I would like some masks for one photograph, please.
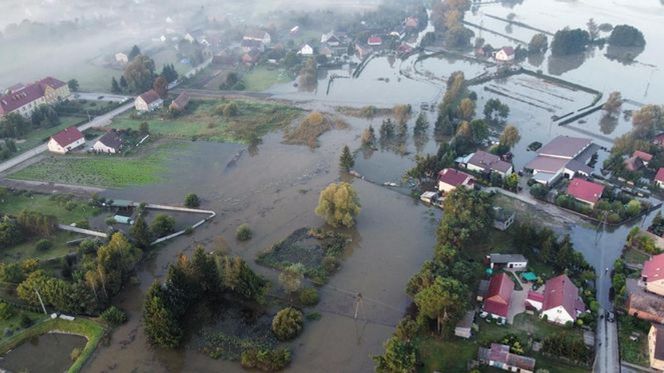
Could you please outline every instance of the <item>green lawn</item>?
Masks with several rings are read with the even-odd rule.
[[[245,82],[247,92],[248,91],[263,91],[278,83],[284,83],[289,82],[292,80],[283,69],[272,68],[268,68],[264,66],[258,66],[245,74],[243,78]]]
[[[644,264],[642,263],[650,258],[650,256],[642,252],[630,248],[624,251],[624,260],[626,263],[633,264]]]
[[[141,154],[130,157],[98,155],[80,156],[76,157],[70,156],[52,156],[8,176],[10,179],[44,181],[58,183],[107,187],[123,187],[131,185],[142,185],[160,182],[168,169],[167,164],[169,159],[174,156],[173,150],[180,147],[172,144],[165,144],[154,149],[145,149]]]
[[[47,195],[32,193],[15,193],[9,192],[0,197],[0,210],[4,213],[12,215],[18,215],[21,211],[26,210],[38,211],[44,214],[55,216],[60,224],[70,224],[81,220],[86,219],[99,213],[99,208],[90,206],[85,201],[73,198],[67,203],[62,199]]]
[[[620,316],[619,314],[618,319],[619,325],[618,329],[619,333],[619,337],[620,355],[622,359],[630,363],[648,367],[649,363],[647,336],[649,329],[649,324],[637,319],[632,316]],[[636,341],[632,341],[630,337],[633,333],[638,333],[639,337]]]
[[[37,323],[47,319],[49,317],[42,313],[38,313],[22,310],[14,307],[14,315],[8,319],[4,320],[0,320],[0,330],[4,331],[8,329],[12,331],[11,336],[4,333],[0,335],[0,345],[10,340],[13,335],[24,330],[21,326],[21,316],[24,314],[29,316],[33,321],[33,323]]]
[[[48,128],[34,130],[30,132],[23,138],[17,141],[17,148],[19,154],[29,150],[47,141],[51,136],[60,131],[71,126],[81,123],[86,118],[68,116],[59,117],[61,124],[57,126]]]
[[[418,350],[419,358],[423,363],[420,372],[432,372],[436,371],[443,372],[467,372],[467,362],[477,358],[478,344],[476,343],[456,338],[450,341],[445,341],[432,338],[428,338],[420,341]]]
[[[68,246],[66,242],[82,237],[73,233],[62,231],[57,231],[57,233],[51,237],[46,238],[53,243],[53,247],[47,251],[38,251],[36,248],[36,244],[41,238],[36,238],[18,245],[0,251],[0,261],[4,262],[9,261],[19,261],[30,258],[36,258],[43,262],[52,259],[62,257],[77,250],[78,246]]]
[[[105,332],[104,326],[92,320],[84,318],[78,317],[73,321],[69,321],[60,319],[50,319],[38,323],[27,329],[0,342],[0,354],[3,354],[27,341],[32,338],[54,330],[80,335],[86,337],[87,342],[79,357],[68,370],[68,372],[79,372],[97,347]]]
[[[242,143],[249,143],[252,138],[261,137],[271,130],[287,126],[300,114],[300,110],[286,105],[239,100],[229,101],[216,100],[208,101],[192,100],[186,113],[174,119],[163,119],[156,114],[149,118],[131,119],[129,113],[115,118],[111,124],[111,128],[124,129],[129,128],[137,130],[142,122],[148,123],[151,134],[180,139],[203,139],[212,141]],[[238,110],[238,115],[228,118],[218,113],[216,109],[230,102],[236,103]]]

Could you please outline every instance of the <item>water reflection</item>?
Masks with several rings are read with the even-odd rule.
[[[609,113],[605,113],[600,120],[599,124],[600,126],[600,130],[603,134],[608,135],[612,133],[616,128],[618,124],[618,118],[615,117]]]
[[[549,74],[554,75],[561,75],[567,72],[578,68],[583,65],[586,59],[586,53],[580,53],[575,55],[563,56],[555,56],[551,55],[548,60],[548,70]]]
[[[624,65],[628,65],[632,64],[639,55],[645,50],[645,46],[639,47],[626,47],[608,46],[607,50],[605,55],[608,59],[620,62]]]
[[[545,59],[545,54],[543,53],[530,53],[527,58],[529,64],[535,67],[540,67],[544,61]]]

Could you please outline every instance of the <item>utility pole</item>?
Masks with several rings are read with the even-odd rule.
[[[36,288],[35,291],[37,295],[43,310],[44,314],[48,316],[48,312],[46,310],[45,306],[41,297],[40,294]]]
[[[358,292],[358,293],[356,296],[355,306],[354,319],[357,319],[358,315],[359,309],[362,303],[362,294]]]

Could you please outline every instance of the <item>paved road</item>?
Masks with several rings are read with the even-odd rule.
[[[596,358],[593,372],[604,373],[609,373],[620,372],[621,368],[619,360],[618,342],[616,322],[607,322],[606,317],[599,320],[596,335]],[[603,308],[600,312],[604,312]]]
[[[98,101],[119,102],[124,102],[133,98],[133,97],[129,96],[112,94],[101,92],[76,92],[72,94],[75,99],[84,100]]]
[[[89,122],[77,127],[81,131],[95,127],[102,127],[108,125],[114,117],[127,111],[133,107],[133,102],[130,102],[107,113],[94,118]],[[0,173],[4,172],[13,167],[21,163],[46,151],[47,151],[47,144],[45,143],[23,153],[0,164]]]

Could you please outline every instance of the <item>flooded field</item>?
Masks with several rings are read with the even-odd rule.
[[[73,335],[54,333],[49,333],[31,339],[6,354],[0,361],[0,368],[13,372],[47,373],[60,372],[66,371],[68,367],[73,363],[70,355],[75,347],[81,349],[85,346],[86,340],[84,337]]]

